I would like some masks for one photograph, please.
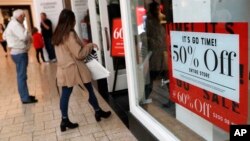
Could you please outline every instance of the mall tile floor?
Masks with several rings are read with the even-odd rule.
[[[56,65],[55,63],[49,64],[39,64],[36,62],[34,49],[29,52],[28,83],[30,94],[34,95],[38,98],[39,102],[35,104],[22,105],[17,90],[15,67],[10,55],[6,58],[0,45],[0,141],[136,141],[136,139],[113,111],[111,118],[104,119],[100,122],[96,122],[94,118],[94,113],[91,106],[87,103],[88,95],[78,87],[74,88],[70,101],[69,112],[70,119],[74,122],[78,122],[80,127],[72,130],[68,130],[62,133],[59,127],[61,119],[59,105],[59,94],[56,85],[55,77]],[[104,110],[112,110],[106,102],[97,94],[98,99],[101,106]]]

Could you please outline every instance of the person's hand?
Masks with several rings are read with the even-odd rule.
[[[83,39],[83,46],[86,46],[89,42],[87,39]]]
[[[96,44],[92,43],[93,47],[93,49],[96,48],[96,50],[99,50],[98,46]]]
[[[46,25],[44,21],[41,22],[42,26],[46,27]]]
[[[99,50],[98,46],[96,44],[92,43],[88,43],[86,46],[90,47],[92,49],[97,48],[95,49]]]

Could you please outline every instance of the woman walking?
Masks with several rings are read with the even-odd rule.
[[[100,107],[96,98],[91,82],[91,75],[87,67],[83,62],[84,59],[93,49],[98,47],[92,43],[86,44],[88,45],[83,46],[81,41],[74,30],[74,27],[76,22],[74,13],[70,10],[64,9],[60,14],[58,24],[55,30],[54,34],[52,38],[52,42],[55,47],[55,50],[57,58],[57,77],[58,85],[62,87],[62,90],[60,102],[60,107],[62,115],[62,119],[60,127],[61,127],[61,131],[66,131],[66,128],[70,128],[72,129],[78,127],[78,124],[70,122],[68,115],[68,105],[70,96],[72,92],[74,86],[78,85],[82,86],[83,84],[87,90],[89,94],[89,102],[92,106],[95,111],[95,117],[97,121],[100,121],[102,117],[107,119],[111,115],[111,111],[104,112]]]
[[[164,54],[167,54],[166,49],[167,49],[166,44],[166,36],[165,38],[166,32],[164,26],[165,15],[162,14],[160,8],[160,4],[157,2],[153,1],[154,2],[149,3],[149,9],[147,15],[146,23],[147,35],[148,51],[152,52],[152,54],[149,61],[150,79],[150,83],[146,85],[145,90],[145,98],[148,99],[153,89],[153,81],[157,79],[158,77],[159,76],[163,74],[163,78],[166,78],[167,66]]]

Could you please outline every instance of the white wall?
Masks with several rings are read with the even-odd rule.
[[[57,24],[58,19],[61,11],[62,11],[63,7],[63,1],[61,0],[33,0],[33,3],[35,11],[35,17],[37,18],[33,19],[37,21],[35,25],[36,27],[40,28],[40,13],[42,12],[46,13],[47,17],[51,20],[53,27],[54,28]]]
[[[228,22],[235,21],[233,22],[240,21],[238,22],[246,21],[250,21],[249,11],[250,7],[250,1],[248,0],[211,0],[212,17],[212,21],[214,22],[221,21]]]
[[[75,29],[79,37],[82,38],[82,34],[83,30],[81,27],[81,22],[86,14],[88,9],[88,0],[71,0],[72,11],[74,12],[76,19],[76,24]]]
[[[173,4],[172,2],[173,8],[173,18],[174,22],[210,22],[211,20],[211,6],[210,0],[173,0]]]

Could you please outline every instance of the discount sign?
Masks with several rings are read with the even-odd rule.
[[[123,36],[122,23],[120,18],[118,18],[113,20],[112,36],[112,45],[111,56],[116,57],[124,57],[124,45]]]
[[[224,34],[218,33],[207,33],[191,32],[171,31],[170,35],[171,37],[172,64],[173,72],[173,77],[212,92],[236,102],[239,102],[239,67],[234,67],[239,65],[239,35]]]
[[[170,88],[170,96],[171,100],[185,107],[200,116],[227,131],[229,131],[229,125],[234,124],[246,124],[248,116],[248,33],[248,23],[169,23],[166,28],[167,30],[167,38],[168,50],[170,53],[168,60],[169,60]]]

